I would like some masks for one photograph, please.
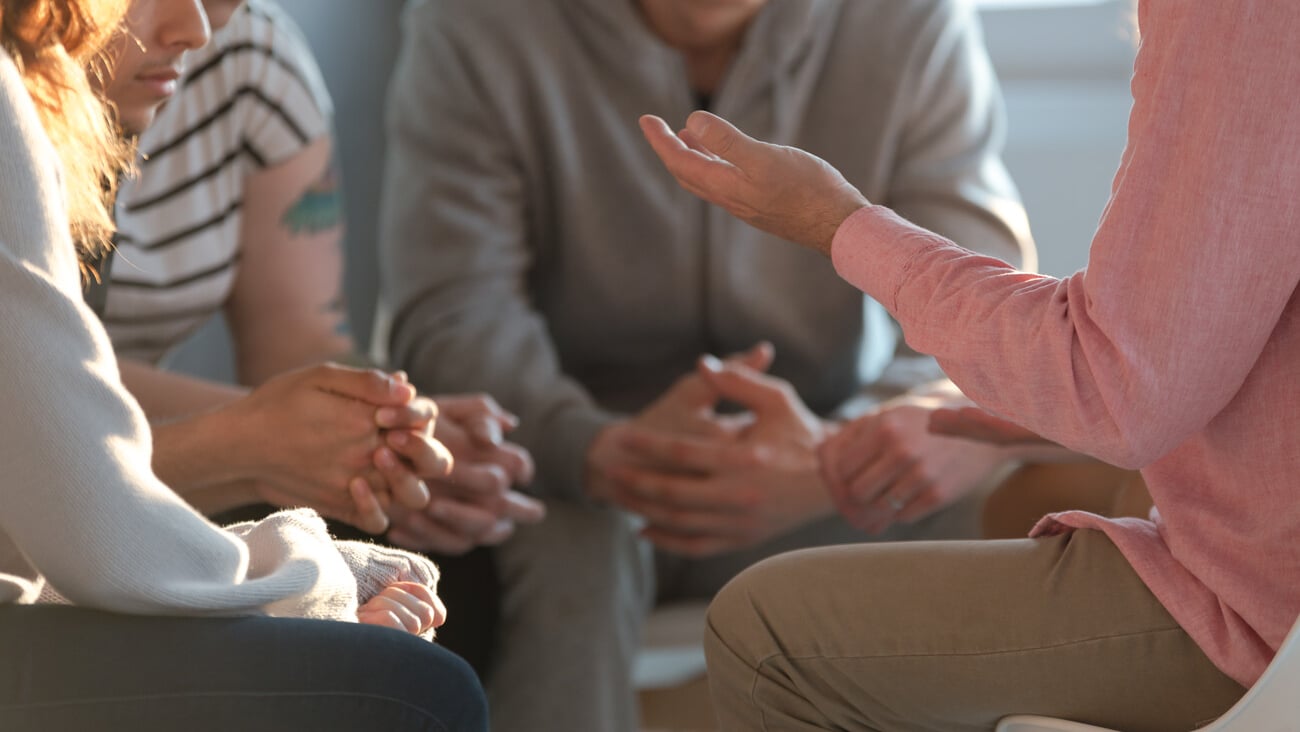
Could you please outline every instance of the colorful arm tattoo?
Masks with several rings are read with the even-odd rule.
[[[339,181],[334,162],[332,160],[320,178],[308,187],[300,199],[286,212],[281,221],[284,226],[294,234],[315,234],[340,226],[342,221],[342,206]]]

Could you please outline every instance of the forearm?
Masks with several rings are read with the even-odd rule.
[[[167,371],[152,365],[130,359],[119,359],[119,367],[123,384],[141,406],[151,422],[157,423],[207,412],[233,402],[247,394],[248,389]]]
[[[152,462],[155,475],[200,512],[209,515],[258,502],[258,495],[253,477],[242,465],[243,451],[239,443],[242,432],[236,425],[230,424],[222,410],[184,418],[155,426],[153,430],[154,448]]]
[[[153,424],[153,448],[152,464],[155,474],[167,485],[198,510],[208,515],[256,502],[257,496],[253,481],[240,468],[241,449],[238,445],[242,432],[230,423],[220,408],[247,395],[246,389],[174,373],[137,361],[124,359],[119,362],[124,384],[142,406]]]

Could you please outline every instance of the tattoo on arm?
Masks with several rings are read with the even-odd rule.
[[[314,234],[340,226],[342,219],[342,205],[340,193],[339,179],[334,161],[331,161],[319,179],[310,185],[297,202],[290,207],[281,220],[282,224],[293,234]]]
[[[349,339],[351,339],[352,335],[350,329],[346,299],[344,295],[338,294],[333,300],[326,304],[321,308],[322,312],[334,317],[334,330],[336,335]]]

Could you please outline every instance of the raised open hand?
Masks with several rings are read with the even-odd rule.
[[[796,148],[769,144],[749,137],[726,121],[705,111],[692,112],[684,129],[675,135],[662,119],[648,114],[639,120],[644,135],[673,176],[689,192],[724,209],[750,225],[828,255],[838,225],[868,202],[837,170],[819,158]]]

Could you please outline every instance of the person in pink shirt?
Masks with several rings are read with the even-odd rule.
[[[1148,521],[1070,512],[1044,517],[1028,540],[857,546],[793,553],[756,566],[725,589],[711,607],[707,648],[715,702],[723,729],[977,730],[1012,712],[1045,714],[1128,730],[1188,730],[1222,713],[1261,675],[1300,611],[1300,94],[1300,3],[1257,0],[1230,3],[1141,0],[1129,139],[1085,269],[1063,280],[1022,272],[936,236],[867,201],[830,166],[803,151],[754,141],[721,119],[697,111],[677,135],[656,117],[641,120],[649,141],[685,188],[761,228],[829,255],[840,275],[888,307],[915,349],[935,355],[956,384],[988,414],[1069,448],[1142,472],[1155,504]],[[842,433],[821,446],[822,468],[845,501],[858,500],[852,434]],[[970,415],[950,414],[931,428],[953,427]],[[715,378],[747,378],[728,366]]]

